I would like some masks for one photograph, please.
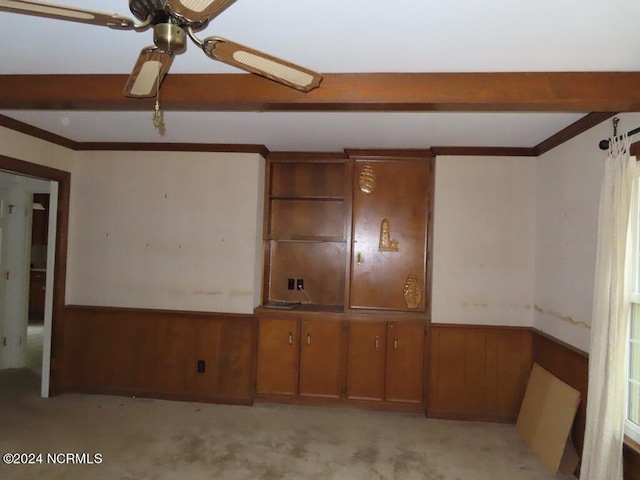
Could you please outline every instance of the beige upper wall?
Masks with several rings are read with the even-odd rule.
[[[0,154],[21,160],[39,164],[58,169],[68,171],[72,170],[77,153],[72,150],[8,129],[4,127],[0,127]]]
[[[434,223],[432,322],[437,323],[452,323],[531,326],[532,322],[532,307],[534,275],[535,204],[532,200],[535,193],[535,158],[495,157],[462,157],[437,157],[436,164]]]
[[[149,152],[82,152],[72,174],[67,295],[67,303],[72,304],[236,313],[251,313],[260,300],[261,242],[264,160],[257,154]]]
[[[603,173],[603,162],[608,152],[598,149],[599,141],[612,135],[612,125],[610,121],[606,121],[540,157],[537,164],[537,183],[536,200],[538,212],[536,226],[536,277],[534,327],[585,351],[589,351],[594,281],[598,214],[600,190]],[[620,114],[619,132],[627,131],[640,125],[640,114]]]

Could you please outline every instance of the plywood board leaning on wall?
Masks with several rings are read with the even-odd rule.
[[[577,466],[578,458],[570,441],[569,435],[580,400],[580,393],[538,365],[534,363],[516,425],[517,430],[544,464],[554,472],[560,470],[564,473],[571,474]]]

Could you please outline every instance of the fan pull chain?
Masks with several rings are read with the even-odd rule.
[[[156,99],[155,103],[154,110],[152,117],[153,124],[156,129],[160,135],[164,135],[166,132],[163,113],[160,106],[160,85],[161,79],[160,77],[161,67],[159,64],[158,69],[158,76],[156,84]]]

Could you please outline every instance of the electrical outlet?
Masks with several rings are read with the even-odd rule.
[[[197,372],[200,373],[205,373],[205,361],[203,360],[198,360],[197,363]]]
[[[288,281],[288,290],[295,290],[295,279],[293,278],[289,278]]]
[[[304,279],[297,279],[296,284],[297,291],[298,290],[304,290]]]

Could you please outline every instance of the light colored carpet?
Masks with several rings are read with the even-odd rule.
[[[0,478],[16,480],[29,479],[192,480],[207,479],[226,480],[329,479],[362,480],[391,479],[414,480],[484,480],[507,479],[540,480],[569,478],[547,471],[519,437],[513,425],[507,425],[429,420],[420,415],[262,404],[251,407],[228,406],[106,396],[67,394],[49,399],[38,398],[38,378],[33,372],[24,369],[0,371],[0,453],[19,452],[43,453],[42,465],[0,465]],[[47,464],[47,453],[75,453],[101,456],[101,464]]]

